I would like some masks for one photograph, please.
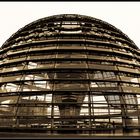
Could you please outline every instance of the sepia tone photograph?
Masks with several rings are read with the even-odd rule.
[[[131,139],[140,138],[140,26],[140,2],[63,2],[0,2],[0,16],[1,20],[0,25],[0,139],[7,138],[38,139],[66,139],[70,138],[85,139],[118,139],[122,138],[127,139]]]

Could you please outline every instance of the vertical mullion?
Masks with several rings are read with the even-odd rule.
[[[88,92],[88,103],[89,111],[88,109],[89,115],[89,128],[91,129],[92,128],[91,121],[91,91],[90,84],[91,86],[90,79],[89,72],[87,73],[88,79],[88,89],[89,87]],[[85,40],[85,47],[86,51],[87,65],[88,70],[89,69],[88,60],[87,48],[86,43],[86,38]],[[91,132],[90,130],[89,133]]]

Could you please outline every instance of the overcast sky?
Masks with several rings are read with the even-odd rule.
[[[131,39],[133,40],[136,45],[140,48],[140,2],[0,2],[0,46],[14,33],[22,27],[36,20],[49,16],[60,14],[78,14],[90,16],[103,20],[113,25],[119,29],[124,33]]]

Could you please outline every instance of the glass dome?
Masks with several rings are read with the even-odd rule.
[[[2,46],[0,52],[0,127],[3,128],[30,129],[32,130],[39,129],[48,133],[93,133],[96,131],[110,130],[109,131],[126,128],[133,128],[140,125],[139,112],[140,75],[139,50],[132,40],[120,30],[106,22],[95,18],[82,15],[70,14],[64,14],[60,15],[56,15],[40,19],[31,23],[20,29],[9,38]]]

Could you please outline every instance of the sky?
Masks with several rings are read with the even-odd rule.
[[[140,2],[87,2],[66,2],[62,1],[58,2],[41,2],[37,1],[39,2],[0,2],[0,46],[14,33],[18,31],[19,29],[32,22],[39,19],[50,16],[60,14],[79,14],[94,17],[98,19],[100,19],[107,22],[111,24],[122,31],[124,33],[140,48]]]

